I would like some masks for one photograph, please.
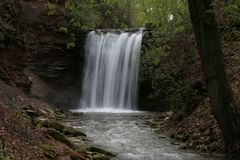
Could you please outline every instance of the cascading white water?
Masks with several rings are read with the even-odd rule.
[[[80,103],[80,108],[85,109],[102,109],[106,108],[119,109],[129,109],[134,110],[137,106],[138,75],[139,56],[139,52],[140,52],[143,33],[140,31],[136,33],[129,33],[125,32],[120,34],[110,33],[105,33],[92,31],[88,35],[86,42],[85,49],[85,54],[86,60],[84,77],[82,89],[82,97]]]

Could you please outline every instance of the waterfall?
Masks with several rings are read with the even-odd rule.
[[[135,33],[129,33],[125,32],[120,34],[112,33],[106,33],[93,31],[88,34],[85,46],[85,69],[83,82],[82,89],[82,97],[80,101],[80,108],[85,109],[102,109],[106,108],[117,109],[129,109],[133,110],[137,109],[138,76],[139,54],[141,48],[142,36],[142,31]]]

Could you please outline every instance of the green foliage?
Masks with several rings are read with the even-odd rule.
[[[233,0],[232,2],[227,4],[224,8],[224,11],[232,18],[235,23],[240,23],[240,1],[238,0]]]
[[[65,27],[60,27],[59,30],[59,32],[66,33],[68,33],[68,29]]]
[[[48,1],[46,5],[48,10],[48,14],[47,12],[48,16],[51,16],[55,14],[56,12],[56,4],[52,3]]]
[[[103,28],[127,28],[133,26],[131,25],[132,21],[132,1],[128,0],[105,0],[98,4],[98,5],[97,9],[100,16],[103,21],[101,22],[104,22],[99,25]]]
[[[188,12],[187,3],[185,0],[182,1],[174,0],[134,0],[133,11],[134,16],[133,20],[133,24],[136,26],[141,26],[145,24],[151,23],[159,27],[163,30],[167,29],[168,27],[172,28],[171,26],[175,24],[183,24],[185,21],[185,17],[188,16]]]
[[[140,87],[145,90],[140,92],[146,92],[141,94],[141,99],[145,99],[143,103],[145,103],[149,106],[153,106],[153,109],[164,110],[169,109],[178,110],[182,111],[180,116],[185,116],[182,114],[186,114],[192,111],[192,109],[196,106],[198,102],[194,101],[193,98],[197,93],[197,90],[194,89],[194,83],[190,80],[188,78],[184,71],[193,63],[194,59],[193,48],[188,46],[192,44],[193,40],[183,41],[182,40],[186,35],[187,30],[177,32],[173,35],[163,31],[154,29],[156,30],[146,33],[143,43],[140,62],[140,71],[139,75],[140,81]]]
[[[67,44],[67,49],[70,49],[75,48],[76,45],[75,42],[70,42],[68,43]]]
[[[120,28],[124,29],[136,27],[142,27],[150,23],[153,27],[161,28],[161,32],[166,32],[169,36],[178,33],[185,31],[185,24],[189,22],[187,4],[185,0],[181,1],[175,0],[103,0],[99,1],[93,0],[66,0],[65,3],[66,19],[65,24],[61,25],[64,27],[59,28],[59,31],[71,35],[75,35],[80,32],[85,31],[89,29],[102,28]],[[53,14],[56,6],[51,4],[55,4],[59,3],[55,1],[53,2],[48,2],[48,6],[50,15]],[[75,47],[75,43],[76,37],[72,36],[74,40],[68,43],[66,47],[70,49]]]
[[[67,12],[66,21],[66,26],[72,33],[77,31],[78,30],[84,30],[88,28],[94,28],[97,26],[95,25],[99,23],[99,18],[97,14],[95,12],[96,2],[93,0],[84,0],[80,1],[70,0],[65,3],[65,7]]]

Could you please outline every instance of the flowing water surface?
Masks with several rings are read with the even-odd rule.
[[[101,147],[111,151],[115,152],[119,155],[112,160],[220,160],[220,157],[203,155],[193,152],[182,149],[179,145],[174,145],[174,141],[166,136],[160,132],[155,128],[153,128],[146,123],[147,120],[154,118],[158,114],[152,113],[143,112],[121,113],[95,113],[87,112],[80,116],[69,117],[66,121],[67,124],[86,133],[90,140],[94,141],[95,144]]]

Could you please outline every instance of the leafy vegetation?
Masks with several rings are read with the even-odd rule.
[[[20,29],[21,25],[20,20],[20,12],[21,10],[20,1],[10,0],[1,0],[0,5],[0,49],[2,48],[6,48],[13,43],[16,45],[21,46],[22,40],[21,42],[22,35]]]
[[[186,22],[184,18],[188,16],[187,4],[185,0],[181,1],[171,0],[130,0],[98,0],[100,1],[92,0],[68,0],[65,2],[66,16],[67,22],[65,27],[70,28],[73,30],[80,29],[85,29],[92,28],[90,29],[99,28],[123,28],[144,27],[145,25],[150,23],[156,26],[161,27],[162,30],[168,30],[169,27],[175,31],[181,31],[181,26]],[[48,7],[51,12],[56,6],[48,2]]]
[[[240,1],[236,0],[231,1],[233,2],[227,4],[227,5],[224,6],[224,10],[228,15],[229,13],[229,16],[232,20],[234,23],[239,24],[240,22]]]
[[[144,23],[153,30],[145,33],[141,54],[140,69],[140,92],[141,90],[140,104],[145,108],[152,105],[151,110],[167,110],[171,109],[175,110],[178,114],[175,118],[182,118],[189,113],[198,105],[199,101],[193,98],[200,93],[196,87],[197,82],[192,81],[187,74],[186,68],[193,64],[195,59],[193,43],[194,39],[188,38],[192,33],[187,7],[187,3],[184,1],[157,1],[144,1],[150,8],[145,12],[141,12],[147,17],[135,23]],[[178,3],[175,5],[172,3]]]
[[[54,14],[56,11],[56,5],[52,3],[48,2],[47,1],[48,14],[49,16],[54,15]]]
[[[152,31],[150,33],[146,33],[145,38],[147,40],[144,40],[141,54],[140,69],[140,89],[144,91],[143,94],[141,91],[141,99],[145,99],[141,103],[146,106],[150,105],[152,110],[162,110],[175,109],[178,113],[180,112],[179,116],[183,116],[187,114],[193,110],[197,106],[199,102],[194,99],[193,97],[200,93],[199,92],[196,86],[198,83],[191,80],[186,69],[195,62],[194,48],[190,47],[193,43],[193,39],[189,39],[185,41],[182,41],[182,38],[187,38],[190,31],[187,25],[185,31],[177,34],[173,37],[166,34],[158,30]],[[180,48],[175,44],[181,45],[181,48]],[[152,37],[148,37],[148,35]]]

